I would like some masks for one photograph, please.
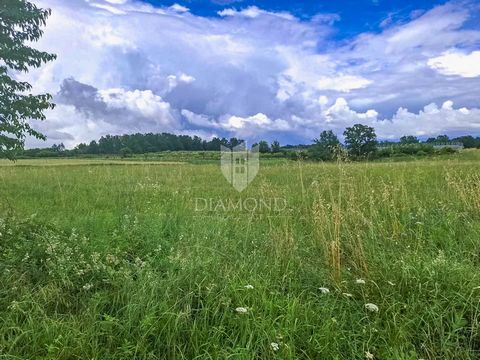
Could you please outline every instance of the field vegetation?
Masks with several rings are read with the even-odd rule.
[[[224,180],[217,162],[199,164],[182,162],[99,160],[21,160],[15,163],[0,162],[0,357],[8,359],[26,358],[65,359],[229,359],[477,359],[480,351],[480,162],[480,152],[473,150],[438,158],[411,162],[309,163],[279,159],[262,161],[259,174],[246,190],[239,194]],[[286,199],[284,208],[260,206],[241,210],[216,206],[198,210],[197,199],[242,201],[246,199],[266,200],[274,198]]]

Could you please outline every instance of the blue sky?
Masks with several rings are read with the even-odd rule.
[[[255,6],[273,12],[286,11],[302,19],[309,19],[318,14],[337,14],[339,19],[335,27],[334,38],[339,39],[352,36],[367,31],[379,31],[380,25],[385,19],[390,18],[395,22],[408,20],[413,12],[418,15],[435,6],[445,3],[445,1],[416,1],[394,0],[322,0],[315,1],[309,0],[297,1],[273,0],[252,1],[246,0],[218,0],[214,1],[206,0],[168,1],[150,0],[146,2],[158,6],[170,6],[176,3],[189,8],[192,13],[201,16],[218,16],[218,12],[226,8],[242,9],[251,6]]]
[[[19,77],[32,82],[36,91],[53,93],[57,108],[48,112],[46,122],[33,124],[49,138],[44,144],[29,140],[29,147],[63,142],[69,147],[109,134],[144,132],[167,132],[197,135],[207,138],[215,136],[240,137],[251,141],[279,139],[282,143],[308,143],[323,130],[332,130],[340,136],[346,127],[358,123],[374,126],[380,139],[397,139],[403,135],[430,136],[471,134],[480,136],[480,1],[303,1],[289,2],[283,1],[179,0],[174,2],[127,0],[32,0],[40,6],[52,8],[52,14],[38,47],[58,54],[55,62]]]

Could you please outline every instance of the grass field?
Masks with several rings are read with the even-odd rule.
[[[235,191],[222,176],[218,163],[154,162],[107,160],[26,160],[15,163],[0,162],[0,358],[11,359],[461,359],[480,359],[480,151],[471,151],[448,157],[405,162],[319,164],[277,160],[262,161],[258,176],[242,194]],[[230,208],[225,206],[199,207],[198,203],[235,203],[239,200],[258,204],[281,198],[285,207]]]

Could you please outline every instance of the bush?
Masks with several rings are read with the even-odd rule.
[[[413,156],[424,156],[433,154],[435,151],[434,147],[430,144],[400,144],[398,145],[391,145],[393,146],[378,149],[377,154],[379,158],[392,157]]]
[[[457,150],[449,147],[442,147],[444,148],[437,149],[436,148],[435,153],[439,155],[453,154],[457,152]]]

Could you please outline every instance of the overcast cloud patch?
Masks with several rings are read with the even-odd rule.
[[[330,38],[340,17],[335,14],[319,14],[309,20],[301,20],[288,13],[266,11],[258,7],[225,7],[221,17],[210,18],[193,15],[182,5],[160,8],[130,0],[84,1],[40,0],[37,4],[54,9],[39,47],[59,54],[56,62],[21,77],[32,82],[38,91],[50,91],[59,105],[42,125],[32,124],[53,135],[47,144],[63,141],[69,146],[96,139],[105,134],[120,134],[140,131],[189,133],[247,137],[253,141],[262,138],[302,139],[307,142],[318,136],[319,131],[329,128],[340,134],[344,127],[359,122],[375,125],[381,137],[394,138],[411,133],[428,136],[444,132],[480,133],[479,103],[480,71],[478,64],[480,33],[478,28],[463,28],[476,9],[471,3],[448,3],[417,15],[407,22],[397,23],[392,18],[379,33],[365,33],[337,44]],[[439,104],[437,113],[425,106],[432,103]]]

